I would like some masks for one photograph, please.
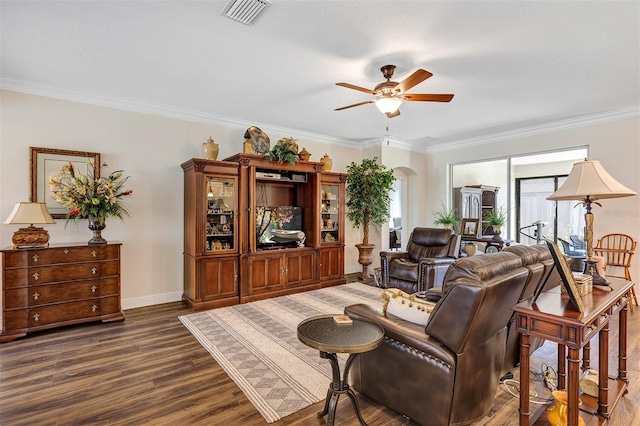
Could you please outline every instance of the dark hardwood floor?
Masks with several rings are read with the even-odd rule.
[[[32,334],[24,338],[0,345],[0,425],[266,425],[265,421],[240,390],[176,317],[190,312],[181,302],[125,311],[126,319],[123,323],[92,323]],[[640,424],[640,309],[636,307],[629,315],[629,392],[618,405],[609,423],[613,426]],[[408,420],[360,395],[363,417],[371,426],[411,424]],[[321,402],[272,424],[277,425],[325,425],[326,418],[318,419],[315,414],[323,407]],[[489,425],[517,425],[517,398],[513,398],[504,408],[478,424]],[[349,401],[341,398],[338,408],[336,421],[337,425],[359,425]],[[612,322],[611,339],[617,339],[617,320]],[[611,362],[612,373],[617,364]]]

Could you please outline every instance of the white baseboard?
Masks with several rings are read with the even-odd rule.
[[[182,300],[182,291],[178,292],[174,292],[170,293],[158,294],[147,296],[127,299],[123,299],[121,303],[123,310],[155,305],[159,304],[168,303],[174,302]]]

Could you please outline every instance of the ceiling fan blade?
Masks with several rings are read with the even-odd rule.
[[[396,117],[400,115],[400,112],[399,107],[395,112],[387,114],[388,119],[389,118],[393,118]]]
[[[442,102],[447,102],[451,101],[454,96],[453,94],[405,94],[398,96],[398,97],[406,101],[421,101]]]
[[[395,86],[394,90],[399,90],[402,94],[408,90],[418,84],[429,78],[433,75],[432,73],[423,69],[418,69],[412,74],[396,86]]]
[[[356,90],[373,95],[374,94],[376,94],[371,89],[367,89],[362,87],[357,86],[347,83],[336,83],[336,85]]]
[[[370,101],[366,101],[354,104],[339,108],[334,109],[334,111],[338,111],[346,109],[363,105],[373,103],[376,101],[374,100],[368,100]]]

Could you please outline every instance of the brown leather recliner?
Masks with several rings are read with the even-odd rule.
[[[401,252],[395,251],[381,252],[381,287],[386,288],[398,288],[408,293],[423,291],[442,284],[447,268],[458,256],[460,244],[460,235],[455,234],[452,230],[433,228],[416,228],[412,231],[406,246],[406,251]]]
[[[507,338],[507,327],[512,315],[511,307],[516,304],[529,277],[529,270],[522,266],[522,259],[514,253],[502,252],[459,259],[450,266],[445,279],[446,290],[429,317],[426,327],[403,320],[390,314],[384,315],[381,310],[365,304],[350,305],[344,310],[349,316],[376,322],[384,328],[385,336],[382,345],[372,351],[360,354],[352,366],[351,377],[354,388],[373,400],[407,416],[419,424],[431,426],[465,424],[482,418],[490,408],[496,392],[504,363]]]

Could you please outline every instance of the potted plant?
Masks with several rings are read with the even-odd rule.
[[[441,200],[441,206],[440,210],[433,212],[434,218],[434,224],[438,225],[442,225],[446,229],[454,229],[461,222],[457,217],[457,210],[454,208],[448,210]]]
[[[354,228],[362,227],[363,233],[363,240],[361,244],[355,244],[359,251],[359,262],[362,266],[362,272],[358,279],[362,281],[369,281],[368,267],[372,262],[372,253],[375,245],[369,243],[369,230],[371,225],[378,233],[381,226],[389,221],[390,196],[395,180],[392,169],[378,163],[378,157],[371,159],[363,159],[361,164],[351,163],[347,168],[347,176],[345,193],[347,198],[346,207],[347,207],[346,216],[351,221]]]
[[[277,160],[280,164],[287,160],[290,164],[294,164],[300,160],[298,153],[297,139],[289,138],[281,138],[270,151],[268,151],[263,155],[267,158],[271,160]]]
[[[502,207],[498,209],[493,209],[489,211],[485,219],[492,228],[494,233],[493,239],[500,241],[501,239],[500,234],[501,228],[505,224],[507,218],[507,214],[506,210]]]

